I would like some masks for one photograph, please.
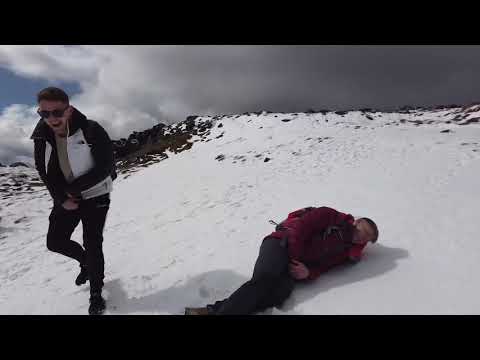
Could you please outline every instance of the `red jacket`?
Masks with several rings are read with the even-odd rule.
[[[284,229],[273,232],[269,237],[275,237],[281,239],[287,236],[289,257],[305,264],[310,272],[309,279],[315,279],[322,273],[334,266],[342,263],[348,260],[359,261],[365,245],[355,244],[351,245],[354,227],[353,226],[354,219],[352,215],[339,212],[331,208],[325,207],[319,207],[301,214],[305,209],[298,210],[289,214],[287,219],[282,224]],[[341,237],[337,232],[333,232],[324,236],[325,230],[330,226],[341,226]]]

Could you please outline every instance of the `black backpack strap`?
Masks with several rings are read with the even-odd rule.
[[[286,229],[285,228],[283,225],[283,224],[286,220],[286,219],[279,223],[278,223],[272,220],[267,221],[271,224],[276,226],[275,230],[277,231],[281,231]],[[306,207],[300,210],[303,210],[299,216],[297,217],[300,218],[306,214],[308,212],[316,208],[314,207]]]

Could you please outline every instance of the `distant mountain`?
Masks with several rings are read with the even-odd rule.
[[[10,163],[10,167],[24,167],[31,168],[32,166],[22,162],[16,162],[11,164]]]

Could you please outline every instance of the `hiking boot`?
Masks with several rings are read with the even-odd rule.
[[[83,265],[80,265],[81,270],[75,281],[75,284],[78,286],[82,285],[86,283],[88,279],[88,274],[87,267]]]
[[[185,315],[210,315],[210,313],[207,307],[194,308],[190,308],[189,307],[185,308]]]
[[[88,310],[90,315],[99,315],[103,313],[106,307],[105,301],[101,295],[101,292],[92,292],[90,298],[90,303],[89,310]]]

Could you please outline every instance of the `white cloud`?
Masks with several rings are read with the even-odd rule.
[[[71,98],[71,102],[89,117],[99,121],[112,131],[114,137],[125,136],[134,130],[142,130],[159,122],[171,123],[182,120],[194,112],[203,113],[208,112],[212,105],[211,101],[205,102],[192,101],[190,93],[194,92],[198,97],[203,97],[211,91],[205,78],[205,87],[201,86],[195,79],[206,75],[209,66],[208,57],[215,54],[209,54],[206,48],[195,49],[183,46],[0,46],[0,65],[23,77],[44,79],[52,81],[74,81],[80,85],[81,93]]]
[[[154,64],[160,61],[159,47],[96,46],[2,46],[0,48],[0,65],[20,76],[34,79],[38,78],[53,81],[63,81],[78,82],[82,92],[71,98],[71,103],[90,118],[99,121],[109,132],[114,139],[126,136],[133,131],[141,131],[160,122],[172,123],[180,120],[188,114],[188,107],[177,99],[173,99],[172,86],[167,86],[165,82],[169,75],[148,61],[155,58]],[[32,141],[28,138],[39,118],[35,112],[34,98],[31,105],[19,104],[5,108],[0,117],[0,162],[10,163],[32,154]]]
[[[249,52],[249,47],[223,47],[201,46],[9,46],[1,45],[0,50],[0,65],[20,76],[35,79],[76,82],[80,85],[81,93],[71,97],[71,103],[90,118],[99,121],[109,132],[114,139],[126,136],[133,131],[141,131],[160,122],[169,123],[180,121],[192,114],[208,114],[228,108],[228,97],[234,96],[235,101],[241,101],[250,92],[237,88],[237,95],[234,89],[238,86],[228,79],[239,74],[241,61]],[[34,109],[34,98],[31,105],[15,105],[5,109],[0,119],[0,124],[2,139],[0,143],[0,161],[6,161],[18,155],[23,155],[30,150],[31,142],[28,138],[31,130],[39,118],[29,110]],[[226,106],[219,106],[223,101],[227,102]],[[12,136],[19,140],[12,141]]]
[[[0,115],[0,162],[4,165],[19,161],[24,161],[29,158],[33,158],[33,141],[29,139],[32,132],[39,118],[36,112],[36,108],[25,105],[13,105],[6,108]]]
[[[82,47],[62,46],[44,46],[40,45],[32,46],[2,45],[0,48],[0,66],[6,67],[16,74],[25,77],[65,81],[78,81],[92,83],[96,81],[99,66],[105,59],[91,51]]]

